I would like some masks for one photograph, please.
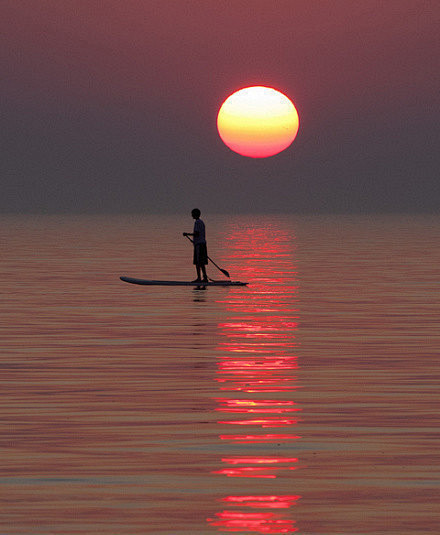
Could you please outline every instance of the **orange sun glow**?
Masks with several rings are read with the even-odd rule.
[[[299,119],[297,111],[291,100],[282,93],[272,88],[261,86],[254,86],[244,88],[235,92],[226,99],[220,108],[217,119],[217,128],[222,141],[232,150],[244,156],[256,158],[263,158],[272,156],[286,149],[293,141],[297,134],[299,126]]]

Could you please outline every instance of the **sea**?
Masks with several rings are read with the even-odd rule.
[[[439,333],[440,218],[435,215],[205,215],[209,256],[234,279],[250,283],[247,287],[146,287],[121,282],[120,275],[151,279],[191,280],[195,277],[191,245],[181,234],[193,230],[190,215],[4,215],[0,217],[0,535],[122,535],[297,534],[380,535],[439,534],[440,519],[440,384]],[[207,274],[218,281],[225,276],[211,263]]]

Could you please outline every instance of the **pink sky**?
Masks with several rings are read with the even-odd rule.
[[[167,179],[173,173],[186,175],[189,187],[197,188],[212,167],[215,171],[210,181],[226,180],[232,175],[249,185],[252,175],[263,182],[267,173],[279,175],[281,188],[290,188],[291,177],[303,176],[310,189],[299,183],[301,203],[311,202],[312,210],[325,206],[325,198],[315,205],[311,193],[321,191],[337,199],[330,209],[350,208],[337,198],[354,174],[362,179],[352,204],[356,210],[369,180],[373,182],[368,198],[369,207],[401,183],[405,186],[397,207],[409,209],[413,195],[419,208],[431,209],[435,157],[433,127],[438,121],[438,30],[440,3],[433,1],[402,0],[354,2],[350,0],[328,1],[178,1],[43,1],[3,0],[0,17],[2,78],[0,92],[5,111],[8,151],[7,174],[12,194],[2,201],[15,210],[31,206],[35,173],[53,186],[61,170],[74,182],[80,208],[88,183],[80,184],[85,174],[96,178],[96,195],[105,191],[109,173],[102,150],[119,161],[110,171],[110,181],[116,184],[129,161],[133,189],[141,188],[146,202],[150,189],[140,182],[149,168],[153,169],[157,187],[174,187]],[[287,154],[265,162],[260,168],[233,158],[218,138],[215,121],[219,106],[232,91],[251,84],[271,85],[294,100],[303,123],[299,135]],[[65,154],[66,145],[78,156],[84,155],[84,145],[90,147],[89,159],[82,160],[81,178]],[[20,203],[13,190],[18,179],[29,193],[29,202]],[[59,204],[74,210],[61,183]],[[136,198],[124,197],[125,209],[137,210]],[[325,189],[329,172],[336,181],[336,192]],[[418,169],[420,190],[411,183]],[[169,164],[168,152],[174,154],[175,168]],[[118,204],[107,198],[109,209],[117,209]],[[41,137],[47,138],[47,147],[42,146]],[[284,198],[273,197],[274,206]],[[216,199],[206,198],[209,207]],[[44,195],[36,204],[44,205]],[[182,192],[176,191],[176,203]]]

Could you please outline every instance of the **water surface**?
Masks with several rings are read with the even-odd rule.
[[[382,534],[437,533],[439,522],[439,350],[438,282],[440,219],[433,216],[206,217],[209,255],[235,279],[250,281],[248,288],[139,287],[120,282],[119,275],[182,280],[194,278],[190,246],[180,233],[192,229],[191,219],[184,217],[3,216],[0,224],[2,259],[0,263],[1,393],[0,399],[1,493],[0,534],[213,534],[217,533],[270,534]],[[222,277],[211,265],[209,275]]]

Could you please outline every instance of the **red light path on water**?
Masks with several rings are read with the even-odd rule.
[[[222,412],[241,413],[247,413],[252,414],[256,413],[267,414],[280,414],[300,411],[302,409],[295,407],[295,402],[288,400],[260,400],[254,399],[252,400],[244,399],[215,398],[219,405],[215,410]]]
[[[299,460],[293,457],[254,457],[236,456],[232,457],[222,458],[222,462],[229,466],[213,473],[224,475],[230,477],[253,477],[271,479],[275,479],[279,472],[287,470],[294,470],[298,467],[291,465]]]
[[[292,289],[287,292],[281,278],[265,276],[264,271],[272,272],[275,256],[287,263],[291,257],[291,252],[285,248],[291,237],[277,235],[276,229],[270,229],[269,233],[240,229],[240,240],[250,243],[250,249],[255,251],[244,258],[237,254],[245,277],[247,269],[254,279],[260,275],[259,280],[252,284],[252,296],[232,293],[221,302],[230,313],[230,318],[218,325],[224,340],[217,346],[220,354],[217,360],[216,381],[224,396],[214,398],[216,411],[228,416],[217,420],[225,432],[219,434],[219,439],[227,444],[236,445],[242,450],[245,444],[258,445],[258,449],[270,454],[254,455],[228,455],[221,458],[222,466],[212,474],[229,478],[250,478],[270,482],[297,469],[298,459],[292,456],[273,455],[273,446],[283,443],[293,443],[301,437],[290,430],[298,423],[297,413],[301,410],[291,398],[291,393],[298,387],[296,373],[298,366],[297,358],[293,353],[297,343],[295,337],[298,326],[297,310],[292,308]],[[255,533],[264,534],[290,534],[296,531],[295,523],[286,512],[299,500],[299,495],[262,495],[227,496],[221,500],[227,507],[207,521],[221,532]],[[286,270],[291,271],[292,267],[286,264]],[[233,433],[234,429],[246,432]],[[231,392],[233,397],[228,397],[227,392]]]
[[[273,513],[256,513],[238,512],[226,510],[216,514],[217,519],[208,519],[208,522],[213,526],[224,532],[238,532],[255,533],[273,535],[291,534],[297,531],[294,525],[294,521],[289,519],[281,518],[277,515]]]
[[[218,424],[233,425],[244,425],[261,426],[262,428],[285,427],[290,426],[297,423],[297,420],[287,419],[251,419],[249,420],[231,420],[219,421]]]
[[[229,496],[221,500],[230,504],[255,508],[259,508],[263,507],[268,508],[288,508],[298,500],[301,497],[297,495],[286,496],[258,495],[252,495],[248,496]]]
[[[229,507],[241,507],[240,512],[233,509],[228,509],[216,514],[215,518],[209,518],[208,522],[222,531],[235,532],[244,531],[248,533],[273,534],[287,534],[297,532],[294,521],[281,515],[275,510],[288,509],[297,502],[300,496],[278,496],[252,495],[250,496],[231,496],[225,497],[222,501],[226,503]],[[259,509],[267,509],[268,512],[254,511]],[[248,507],[251,511],[242,510]]]
[[[232,457],[222,458],[222,461],[229,464],[236,465],[245,463],[250,464],[276,464],[297,462],[299,459],[292,457],[266,457],[244,456],[236,456]]]

